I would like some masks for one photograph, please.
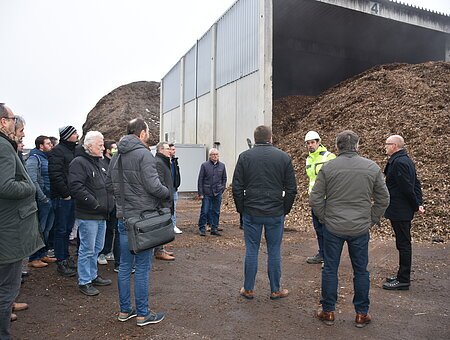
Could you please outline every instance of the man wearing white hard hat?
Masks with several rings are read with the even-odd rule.
[[[334,153],[329,152],[321,143],[321,139],[319,135],[316,131],[309,131],[305,136],[305,142],[309,152],[309,154],[306,160],[306,173],[309,179],[308,195],[310,194],[315,183],[318,174],[323,164],[336,157]],[[312,213],[313,226],[316,232],[319,249],[317,254],[311,257],[308,257],[306,262],[310,264],[319,264],[323,263],[323,226],[313,212]]]

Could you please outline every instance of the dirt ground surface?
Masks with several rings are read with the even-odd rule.
[[[183,198],[178,203],[178,226],[184,231],[168,248],[177,254],[174,262],[154,261],[149,290],[150,307],[154,310],[167,312],[166,317],[160,324],[137,327],[135,318],[125,322],[117,322],[118,305],[117,278],[112,262],[99,267],[99,274],[113,280],[113,285],[99,288],[101,292],[98,296],[88,297],[78,292],[76,278],[64,278],[56,274],[56,264],[51,264],[46,268],[33,270],[22,286],[17,302],[28,302],[29,310],[18,312],[18,320],[11,325],[14,339],[330,339],[450,339],[449,304],[449,249],[446,243],[422,243],[413,245],[413,279],[410,291],[386,291],[381,288],[384,278],[394,274],[398,260],[394,240],[375,239],[370,242],[371,304],[372,323],[363,329],[354,328],[353,294],[351,266],[345,249],[340,268],[339,299],[336,311],[337,320],[334,326],[326,326],[313,317],[320,298],[321,266],[306,264],[305,259],[316,252],[316,243],[313,233],[290,228],[285,231],[283,247],[283,286],[291,291],[287,298],[275,301],[269,299],[269,287],[267,275],[265,245],[261,247],[255,300],[246,300],[239,296],[239,290],[243,283],[243,263],[244,253],[243,232],[239,229],[238,214],[229,212],[222,213],[221,225],[224,229],[222,237],[200,237],[197,232],[197,221],[200,204],[198,200]]]

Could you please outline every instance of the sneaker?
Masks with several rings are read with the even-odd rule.
[[[272,300],[275,300],[287,297],[289,295],[289,291],[287,289],[283,289],[277,292],[272,292],[270,296],[271,301]]]
[[[119,321],[124,322],[132,318],[137,316],[136,310],[134,309],[131,310],[131,311],[127,313],[125,312],[120,312],[118,318]]]
[[[174,226],[174,230],[175,234],[182,234],[183,233],[182,230],[181,230],[176,226]]]
[[[88,296],[94,296],[99,294],[100,293],[98,289],[97,289],[90,283],[83,285],[79,285],[79,290],[84,294]]]
[[[47,252],[47,257],[52,258],[56,257],[55,256],[54,251],[54,249],[49,249]]]
[[[68,261],[66,260],[61,261],[57,262],[57,272],[61,275],[65,277],[71,277],[76,275],[76,270],[70,267],[69,268]]]
[[[200,236],[206,236],[206,234],[205,230],[200,230],[199,233]]]
[[[392,277],[387,277],[385,280],[385,282],[392,282],[397,280],[397,276],[390,276]]]
[[[115,260],[114,255],[111,251],[110,253],[109,253],[105,255],[105,259],[108,261],[113,261]]]
[[[164,319],[165,315],[164,313],[155,313],[151,311],[150,311],[148,315],[142,319],[138,319],[137,321],[137,325],[140,326],[144,326],[150,324],[155,324],[160,322]]]
[[[104,254],[100,254],[98,257],[98,261],[97,259],[98,264],[103,265],[107,265],[107,260]]]
[[[408,283],[402,283],[397,280],[393,280],[395,281],[385,282],[382,287],[382,288],[388,290],[409,290],[410,284]]]
[[[112,284],[112,280],[108,279],[105,279],[100,276],[97,276],[92,282],[93,285],[98,286],[106,286]]]
[[[323,257],[318,254],[316,254],[316,255],[312,257],[308,257],[306,261],[309,264],[319,264],[323,263]]]
[[[217,236],[218,237],[223,236],[217,231],[211,231],[211,235],[213,236]]]

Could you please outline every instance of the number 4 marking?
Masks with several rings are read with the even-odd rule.
[[[376,2],[372,3],[371,8],[371,12],[377,14],[379,14],[379,3],[374,3]]]

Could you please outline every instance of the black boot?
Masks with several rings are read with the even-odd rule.
[[[61,275],[65,277],[69,277],[77,275],[76,274],[76,270],[70,267],[66,259],[62,261],[58,261],[57,264],[57,272]]]

